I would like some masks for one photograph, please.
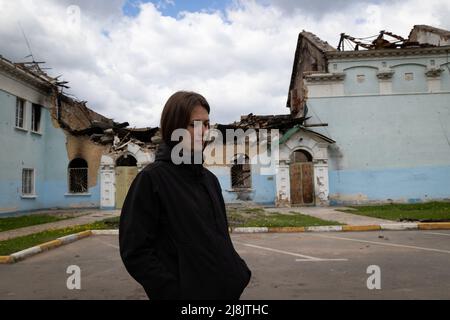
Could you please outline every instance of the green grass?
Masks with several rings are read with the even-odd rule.
[[[427,203],[405,204],[392,204],[384,205],[362,206],[348,206],[356,210],[339,210],[339,211],[366,216],[396,221],[414,221],[429,222],[450,221],[450,202],[425,202]]]
[[[13,217],[0,218],[0,232],[21,228],[31,226],[48,223],[55,222],[67,219],[70,219],[70,217],[57,216],[42,214],[32,214],[32,215]]]
[[[102,221],[97,222],[89,224],[53,230],[49,230],[29,235],[11,239],[2,241],[0,241],[0,255],[9,255],[16,252],[50,241],[54,240],[60,237],[84,231],[89,230],[114,229],[118,223],[119,217],[115,218],[109,218]]]
[[[290,211],[291,214],[284,214],[277,212],[267,212],[262,209],[257,208],[255,209],[243,209],[239,210],[233,209],[229,209],[227,213],[229,225],[231,227],[301,227],[316,226],[337,225],[341,225],[339,222],[324,220]]]
[[[290,214],[284,214],[277,212],[267,212],[263,209],[257,208],[252,208],[248,209],[241,209],[237,210],[233,209],[227,211],[228,220],[231,227],[302,227],[313,226],[336,225],[341,225],[337,222],[323,220],[293,212]],[[94,223],[60,229],[43,231],[35,234],[29,235],[7,240],[0,241],[0,255],[8,255],[46,242],[54,240],[60,237],[88,230],[118,229],[120,217],[110,218]]]

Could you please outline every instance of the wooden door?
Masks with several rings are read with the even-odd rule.
[[[131,185],[138,172],[137,167],[133,166],[133,167],[120,166],[116,168],[115,172],[116,178],[115,176],[116,186],[116,192],[115,201],[117,209],[121,209],[125,200],[126,196]]]
[[[313,168],[313,163],[309,162],[296,162],[290,164],[290,182],[291,204],[294,205],[310,205],[314,204],[314,191]]]

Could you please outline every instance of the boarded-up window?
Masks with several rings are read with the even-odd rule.
[[[247,188],[251,188],[251,168],[248,157],[245,155],[235,156],[234,164],[231,168],[231,176],[232,188],[234,189]]]
[[[22,99],[17,97],[16,99],[16,103],[15,126],[19,128],[24,128],[25,108],[25,100]]]
[[[84,159],[78,158],[73,160],[69,164],[68,172],[69,192],[72,193],[86,193],[88,190],[88,164]]]
[[[28,168],[22,170],[22,195],[34,195],[35,191],[34,188],[34,169],[30,169]]]

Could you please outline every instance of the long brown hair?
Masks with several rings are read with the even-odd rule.
[[[210,106],[206,99],[198,93],[185,91],[180,91],[173,94],[166,103],[162,112],[160,124],[162,139],[168,146],[173,146],[176,142],[171,141],[172,132],[180,128],[186,129],[188,127],[193,109],[198,106],[203,106],[207,111],[209,115],[210,111]]]

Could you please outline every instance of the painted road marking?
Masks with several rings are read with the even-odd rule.
[[[313,236],[325,238],[342,240],[347,241],[351,241],[358,242],[375,244],[385,246],[397,247],[414,249],[428,251],[437,252],[450,254],[450,251],[446,250],[422,247],[415,246],[405,245],[390,243],[385,243],[374,241],[363,240],[357,239],[338,237],[334,236],[316,235],[313,235]]]
[[[99,238],[94,238],[94,240],[108,246],[112,247],[116,249],[119,249],[119,246],[114,245],[103,241],[98,239]]]
[[[332,261],[348,261],[348,259],[343,258],[329,259],[317,258],[315,259],[295,259],[296,262],[315,262]]]
[[[430,232],[426,232],[426,234],[440,235],[449,236],[450,236],[450,234],[444,233]]]
[[[287,251],[270,248],[246,243],[242,243],[235,241],[235,243],[238,243],[243,245],[246,246],[260,249],[270,251],[284,254],[304,258],[302,259],[296,259],[296,261],[301,262],[307,262],[332,261],[348,261],[348,259],[326,259],[315,257],[304,255],[297,253],[289,252]]]

